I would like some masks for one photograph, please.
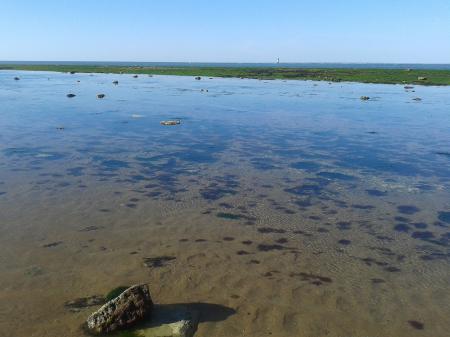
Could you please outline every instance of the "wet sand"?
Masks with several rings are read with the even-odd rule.
[[[411,94],[399,86],[313,83],[214,79],[200,83],[175,77],[121,78],[116,89],[111,85],[114,75],[78,75],[19,72],[20,84],[7,81],[17,73],[0,72],[0,85],[2,138],[0,176],[0,328],[7,336],[83,336],[80,325],[97,306],[73,312],[64,304],[76,298],[103,295],[116,286],[148,282],[155,303],[200,303],[201,322],[196,336],[445,336],[450,325],[449,277],[450,201],[449,195],[450,159],[444,153],[447,149],[450,120],[446,115],[450,95],[442,88],[418,88]],[[162,127],[158,121],[179,117],[183,123],[177,127]],[[375,98],[367,103],[358,99],[364,93]],[[106,92],[104,101],[95,100],[97,92]],[[64,94],[75,90],[78,96],[69,100]],[[410,103],[419,94],[424,103]]]

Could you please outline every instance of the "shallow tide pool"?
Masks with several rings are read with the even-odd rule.
[[[186,303],[200,310],[200,323],[196,336],[314,337],[447,336],[450,325],[450,92],[448,87],[415,87],[407,90],[403,86],[301,81],[263,81],[259,80],[138,75],[70,74],[43,72],[0,71],[0,336],[84,336],[80,326],[97,306],[82,305],[75,309],[67,303],[76,299],[103,296],[114,287],[148,282],[154,302],[164,304]],[[181,119],[181,125],[162,126],[159,121]]]

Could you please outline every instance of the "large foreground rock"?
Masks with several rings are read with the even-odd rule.
[[[117,330],[127,328],[149,317],[153,308],[153,304],[147,284],[143,284],[130,287],[118,296],[105,304],[97,311],[92,314],[86,321],[86,329],[90,332],[96,334],[102,334],[117,331]]]

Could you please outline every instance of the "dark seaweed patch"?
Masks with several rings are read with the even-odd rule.
[[[351,241],[346,239],[342,239],[338,241],[339,244],[344,245],[350,245],[351,243]]]
[[[247,240],[240,242],[245,245],[251,245],[253,242],[250,240]]]
[[[400,205],[402,206],[398,206],[397,208],[400,213],[405,214],[411,215],[416,213],[420,211],[416,206],[408,205]]]
[[[234,239],[234,237],[224,237],[223,240],[226,241],[233,241]]]
[[[286,192],[302,196],[319,196],[323,189],[323,187],[317,184],[303,184],[292,188],[285,189]]]
[[[450,212],[441,211],[438,215],[438,219],[443,222],[450,224]]]
[[[376,284],[385,283],[386,281],[382,279],[378,278],[373,278],[371,279],[372,283]]]
[[[128,286],[121,286],[117,287],[108,292],[106,296],[105,297],[106,301],[109,301],[116,298],[120,295],[126,290],[130,287]]]
[[[279,238],[281,239],[277,239],[275,242],[280,244],[284,244],[288,242],[288,239],[286,238]]]
[[[309,273],[299,272],[301,273],[292,273],[291,272],[290,277],[300,277],[302,281],[306,281],[313,285],[314,285],[318,286],[323,284],[324,283],[332,283],[332,279],[330,277],[326,277]]]
[[[250,161],[252,165],[255,169],[262,170],[270,170],[276,169],[280,168],[275,165],[275,161],[269,158],[259,157],[257,158],[252,158]]]
[[[284,247],[278,244],[259,244],[257,247],[259,251],[263,251],[264,252],[276,250],[281,250],[285,249]]]
[[[93,306],[96,306],[101,305],[105,303],[105,298],[102,298],[104,297],[98,295],[94,295],[89,297],[79,298],[69,301],[64,304],[64,307],[70,311],[74,312],[78,312],[83,309]]]
[[[248,262],[251,264],[260,264],[260,261],[258,260],[253,259]]]
[[[342,222],[338,222],[336,225],[339,230],[350,230],[351,228],[351,224],[350,222],[340,221]]]
[[[424,328],[424,324],[418,321],[414,320],[410,320],[407,322],[411,325],[410,326],[417,330],[423,330]]]
[[[374,209],[375,207],[371,205],[363,205],[356,204],[352,205],[352,208],[366,210]]]
[[[79,232],[86,232],[95,231],[104,227],[99,226],[88,226],[86,227],[85,227],[79,230]]]
[[[409,225],[403,224],[398,224],[394,226],[394,230],[398,232],[404,232],[406,233],[410,231],[411,227]]]
[[[58,242],[47,243],[49,244],[45,244],[41,247],[48,248],[54,247],[58,246],[64,242],[61,241],[56,241]]]
[[[156,268],[163,267],[167,266],[169,262],[175,260],[176,258],[177,257],[169,256],[160,256],[158,257],[144,258],[144,265],[147,267],[152,268]]]
[[[415,231],[417,232],[413,232],[411,236],[416,239],[419,239],[426,240],[434,238],[434,234],[432,232],[426,231]]]
[[[266,234],[269,233],[279,233],[279,234],[287,232],[283,229],[274,228],[266,227],[257,228],[258,232]]]
[[[251,254],[249,252],[242,250],[240,250],[235,253],[238,255],[246,255]]]
[[[216,214],[217,217],[229,220],[238,220],[242,218],[242,216],[238,214],[235,214],[229,213],[220,212]]]
[[[127,168],[129,167],[128,163],[123,161],[117,160],[105,160],[101,162],[102,167],[107,171],[115,171],[123,168]]]
[[[425,223],[415,223],[413,224],[415,228],[422,229],[424,229],[428,227],[429,226]]]
[[[81,176],[85,173],[83,173],[84,168],[82,167],[75,167],[73,168],[67,169],[67,174],[71,176]]]
[[[302,235],[308,237],[314,236],[313,235],[302,230],[296,230],[292,233]]]
[[[386,196],[387,194],[387,192],[378,190],[376,189],[370,189],[366,190],[366,191],[368,195],[377,197]]]
[[[302,162],[297,162],[290,165],[293,168],[307,171],[308,172],[314,172],[320,169],[321,166],[318,164],[314,162],[310,162],[300,161]]]
[[[322,171],[324,172],[319,172],[317,175],[324,178],[332,180],[351,181],[355,180],[356,179],[355,177],[340,173],[336,172],[328,172]]]

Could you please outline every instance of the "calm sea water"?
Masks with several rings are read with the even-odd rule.
[[[301,81],[268,81],[207,78],[197,81],[190,77],[70,74],[0,71],[0,328],[11,336],[81,335],[79,326],[93,308],[72,312],[63,304],[76,298],[103,294],[116,285],[149,282],[158,302],[207,302],[222,306],[222,312],[200,324],[198,335],[245,336],[445,336],[450,326],[449,282],[450,272],[450,90],[446,87],[417,87],[407,90],[402,86]],[[160,126],[160,120],[181,119],[180,126]],[[164,258],[156,265],[144,264],[147,258]],[[362,95],[370,96],[370,101],[360,101]],[[107,95],[102,100],[95,97],[100,93]]]

